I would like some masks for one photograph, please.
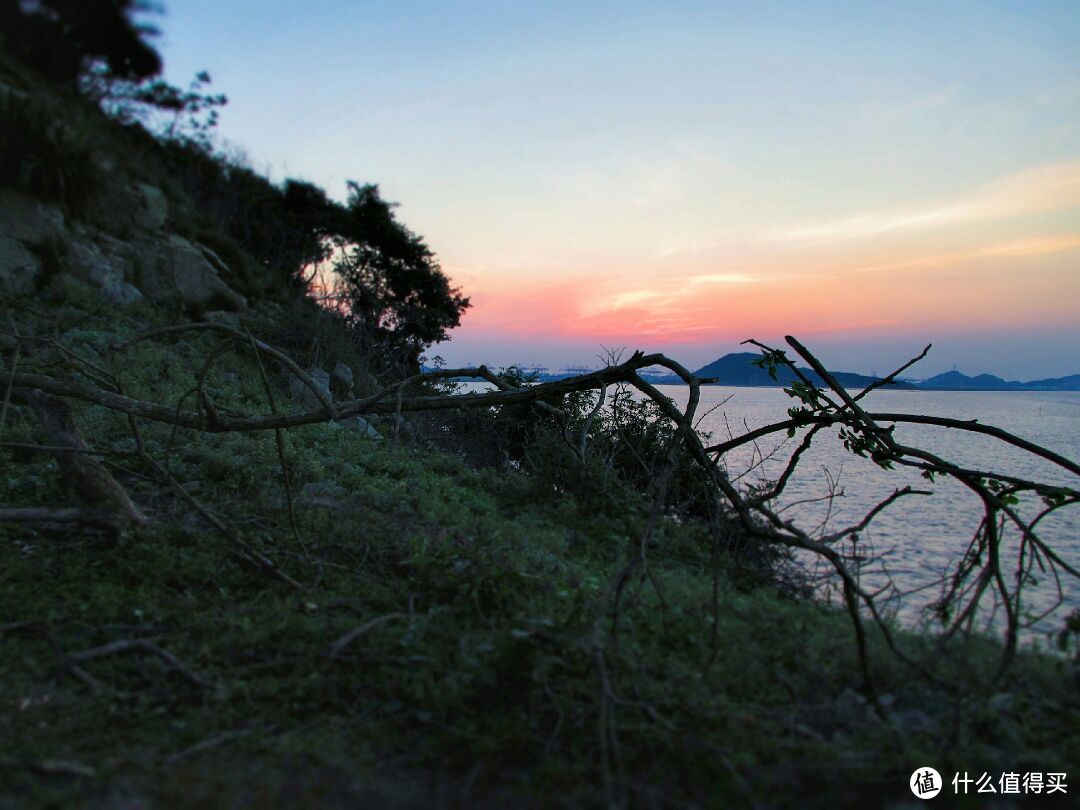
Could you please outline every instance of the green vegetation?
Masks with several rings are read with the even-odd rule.
[[[129,458],[113,456],[114,472],[153,519],[147,527],[113,535],[83,531],[59,535],[9,527],[0,530],[0,793],[18,806],[136,796],[167,806],[305,806],[359,801],[514,800],[597,804],[627,796],[642,803],[833,805],[905,794],[907,775],[921,762],[947,769],[1062,769],[1080,755],[1080,711],[1067,660],[1023,655],[1006,686],[991,684],[997,645],[972,639],[944,667],[961,690],[932,686],[875,645],[872,664],[891,719],[881,723],[863,700],[850,628],[843,613],[758,582],[730,564],[715,570],[707,531],[693,520],[664,519],[656,530],[646,578],[635,578],[622,599],[616,628],[611,612],[613,585],[638,540],[649,504],[630,487],[602,496],[568,487],[556,495],[550,478],[471,468],[456,456],[363,437],[336,425],[313,425],[286,433],[286,452],[295,493],[299,541],[290,528],[274,440],[268,433],[212,435],[146,423],[141,430],[149,454],[168,464],[176,479],[305,587],[299,591],[238,562],[229,543]],[[213,333],[139,342],[120,352],[114,345],[165,322],[152,307],[107,313],[62,277],[67,303],[18,318],[22,333],[43,333],[51,323],[77,324],[62,335],[69,350],[117,374],[129,394],[177,402],[220,341]],[[0,500],[10,506],[69,503],[69,489],[49,455],[18,448],[0,449]],[[265,400],[252,355],[239,348],[212,369],[207,386],[223,406],[253,406]],[[126,419],[98,407],[80,407],[76,421],[97,447],[132,450]],[[136,649],[74,664],[79,653],[131,638],[149,640],[179,663]],[[3,439],[10,442],[37,442],[37,424],[24,409],[12,409]],[[286,319],[276,310],[253,321],[260,336]],[[904,633],[901,643],[912,652],[928,642]],[[333,655],[335,644],[360,627],[357,636]]]
[[[996,678],[1002,645],[973,635],[936,651],[937,638],[895,629],[899,649],[915,660],[935,659],[935,679],[903,663],[870,632],[867,654],[879,710],[870,703],[849,616],[811,597],[780,546],[751,541],[726,522],[694,461],[675,452],[677,430],[656,404],[618,392],[604,410],[580,392],[546,404],[569,413],[568,425],[527,404],[372,419],[379,439],[346,422],[274,431],[218,433],[129,419],[116,411],[71,398],[70,413],[92,452],[150,520],[121,528],[81,522],[0,522],[0,806],[166,807],[421,805],[870,806],[908,797],[908,776],[917,765],[951,771],[1065,771],[1080,758],[1076,664],[1065,657],[1022,651],[1004,680]],[[201,94],[202,80],[188,94],[155,84],[154,70],[136,69],[130,49],[76,35],[75,56],[51,66],[14,45],[5,27],[0,55],[0,190],[55,204],[67,222],[44,241],[9,238],[6,250],[42,263],[31,290],[3,293],[0,380],[18,373],[52,375],[175,408],[237,414],[302,409],[307,391],[239,334],[199,329],[144,336],[155,329],[190,326],[194,315],[248,329],[307,369],[348,366],[352,395],[365,397],[416,370],[420,353],[454,326],[469,302],[450,286],[427,245],[396,219],[375,186],[351,184],[345,204],[298,180],[278,185],[211,150],[205,116],[224,102]],[[150,295],[116,303],[93,273],[74,272],[78,249],[115,260],[131,242],[158,260],[162,246],[190,240],[185,257],[212,255],[247,301],[242,314],[188,310]],[[77,509],[80,483],[45,446],[43,420],[5,383],[0,417],[0,504],[6,509]],[[167,223],[132,225],[132,190],[142,183],[167,199]],[[131,47],[128,3],[105,0],[120,43]],[[151,135],[139,105],[149,104],[177,125]],[[42,6],[87,25],[78,4],[51,0]],[[328,269],[341,281],[324,301],[313,302]],[[29,12],[0,0],[0,21]],[[48,35],[48,20],[18,21]]]

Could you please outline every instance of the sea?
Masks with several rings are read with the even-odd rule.
[[[903,497],[881,512],[860,536],[855,551],[868,559],[861,584],[872,590],[889,586],[897,598],[890,605],[900,620],[911,625],[932,621],[932,606],[980,526],[982,512],[980,499],[956,480],[941,476],[932,484],[914,470],[902,468],[887,470],[844,449],[836,427],[821,430],[776,504],[783,517],[817,536],[857,524],[871,508],[905,485],[932,493]],[[937,392],[881,389],[860,401],[867,411],[911,413],[971,420],[998,427],[1075,461],[1080,459],[1080,392]],[[900,443],[924,449],[956,464],[1079,489],[1080,481],[1070,472],[992,437],[939,427],[897,423],[894,435]],[[714,444],[787,418],[787,409],[797,404],[779,388],[706,386],[702,387],[696,428]],[[1036,583],[1025,588],[1020,611],[1034,621],[1023,635],[1028,642],[1050,641],[1069,612],[1080,607],[1080,582],[1069,574],[1034,570]],[[780,433],[728,452],[722,462],[730,478],[741,486],[762,485],[778,477],[804,434],[802,430],[792,438]],[[1041,522],[1038,536],[1072,567],[1080,571],[1080,504],[1061,509]],[[1018,544],[1015,531],[1002,545],[1012,585]],[[686,405],[689,389],[683,386],[661,386],[661,390],[681,407]],[[1002,617],[988,610],[979,615],[985,630],[1000,630]],[[1022,515],[1035,515],[1042,505],[1038,498],[1027,498],[1017,505]]]

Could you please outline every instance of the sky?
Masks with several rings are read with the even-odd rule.
[[[423,236],[472,305],[450,341],[432,348],[449,363],[593,365],[607,349],[662,351],[694,369],[754,338],[775,343],[794,333],[835,369],[885,373],[932,341],[936,346],[915,377],[952,369],[1025,380],[1080,372],[1080,4],[1069,2],[648,2],[493,2],[170,0],[159,24],[168,78],[182,85],[204,68],[230,100],[219,125],[224,146],[276,180],[306,178],[343,199],[346,179],[377,183],[406,226]]]

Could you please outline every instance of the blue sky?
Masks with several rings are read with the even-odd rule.
[[[422,234],[475,304],[451,342],[436,349],[452,361],[588,363],[604,344],[664,350],[692,365],[702,364],[752,336],[772,340],[787,330],[802,335],[835,365],[860,370],[881,369],[932,339],[938,347],[924,372],[950,368],[1028,378],[1080,371],[1080,114],[1080,3],[449,3],[211,2],[173,0],[160,23],[168,76],[178,84],[205,68],[231,100],[222,117],[221,136],[274,178],[303,177],[341,196],[346,178],[378,183],[411,228]]]

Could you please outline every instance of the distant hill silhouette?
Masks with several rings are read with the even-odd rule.
[[[990,374],[982,374],[972,377],[954,370],[931,377],[919,383],[906,380],[891,382],[887,388],[905,390],[950,391],[1080,391],[1080,374],[1028,382],[1008,381]],[[715,378],[715,385],[739,387],[787,387],[797,379],[794,372],[785,367],[777,367],[777,379],[773,380],[766,370],[753,363],[762,357],[757,351],[728,354],[696,370],[695,375],[702,378]],[[858,391],[881,378],[850,372],[830,371],[843,387]],[[684,381],[658,366],[641,371],[642,378],[655,385],[681,385]],[[585,369],[551,372],[544,369],[537,373],[538,382],[551,382],[574,376]],[[818,387],[827,388],[823,380],[811,369],[799,366],[800,371]]]
[[[918,387],[925,390],[1037,391],[1080,391],[1080,373],[1063,377],[1039,380],[1028,382],[1008,381],[990,374],[982,374],[972,377],[955,370],[937,375],[921,382]]]
[[[793,371],[785,367],[777,368],[777,379],[773,380],[766,370],[753,364],[755,360],[760,360],[762,354],[754,352],[728,354],[699,369],[695,373],[698,377],[716,378],[718,385],[735,386],[760,386],[773,387],[788,386],[798,378]],[[854,389],[864,388],[880,378],[849,372],[830,371],[841,385]],[[811,369],[800,367],[800,371],[818,387],[827,387],[822,379]],[[898,382],[890,385],[890,387],[909,389],[915,387],[908,383]]]

